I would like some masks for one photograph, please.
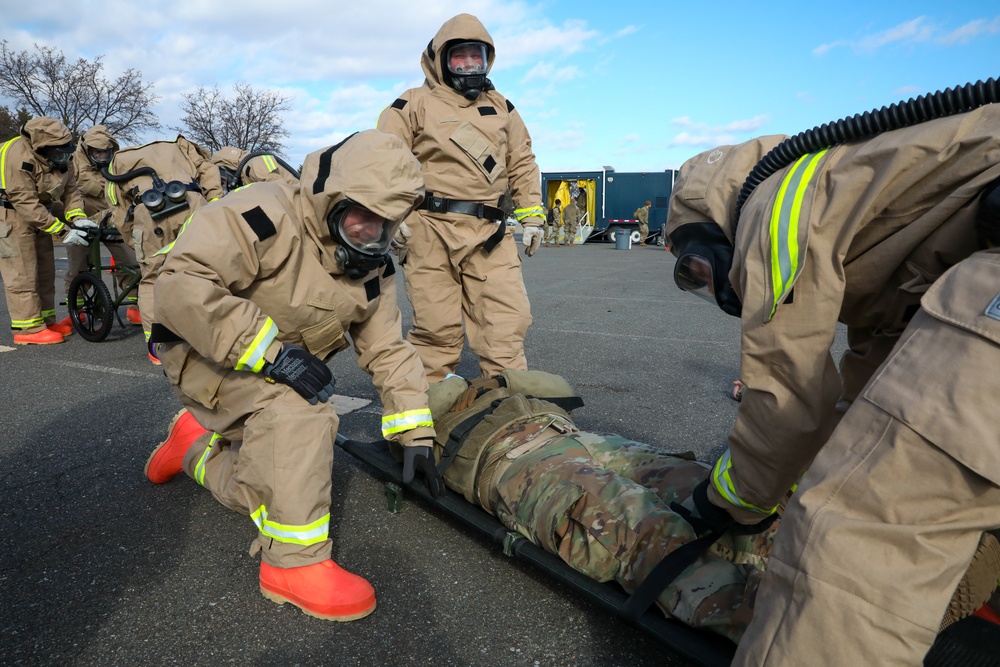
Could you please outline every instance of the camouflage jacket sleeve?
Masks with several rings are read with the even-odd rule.
[[[238,294],[251,286],[264,271],[261,266],[281,265],[280,259],[270,260],[289,256],[291,242],[289,234],[281,232],[292,225],[281,225],[282,219],[274,220],[278,233],[262,242],[239,213],[227,208],[206,207],[195,212],[169,250],[154,287],[157,303],[156,320],[181,337],[204,357],[225,367],[256,372],[262,370],[265,361],[273,361],[280,347],[277,326],[256,304]]]
[[[529,217],[537,217],[540,225],[544,216],[541,206],[542,202],[540,173],[532,147],[532,142],[528,131],[519,113],[512,104],[506,102],[509,109],[508,124],[508,152],[506,157],[510,191],[515,203],[515,216],[519,222]]]
[[[427,399],[428,384],[420,361],[413,347],[403,339],[401,315],[398,307],[395,277],[391,272],[382,272],[378,302],[368,318],[351,326],[350,331],[361,367],[371,375],[380,395],[383,406],[382,434],[385,438],[405,445],[418,438],[433,438],[435,433]]]

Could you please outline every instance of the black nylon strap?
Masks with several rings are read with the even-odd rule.
[[[501,221],[492,235],[484,242],[482,246],[486,254],[490,254],[493,250],[503,239],[506,233],[506,224]]]
[[[428,194],[419,209],[437,213],[457,213],[495,221],[504,221],[506,214],[499,208],[478,202],[456,200],[435,196]]]
[[[709,548],[725,531],[714,531],[685,544],[667,555],[660,562],[649,574],[621,607],[620,612],[624,619],[634,623],[640,618],[668,585]]]
[[[446,469],[451,465],[472,429],[486,416],[493,413],[498,406],[500,402],[499,400],[493,402],[489,407],[472,415],[464,420],[449,433],[448,441],[443,450],[440,461],[438,465],[438,470],[443,474]]]
[[[184,342],[184,339],[177,335],[164,325],[154,322],[151,327],[149,343],[163,343]]]

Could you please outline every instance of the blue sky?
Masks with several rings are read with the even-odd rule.
[[[166,128],[178,124],[178,100],[199,85],[218,85],[225,93],[236,80],[279,91],[293,99],[284,123],[290,133],[285,158],[292,162],[359,129],[374,127],[379,112],[404,90],[422,83],[419,54],[443,22],[460,11],[477,15],[494,37],[498,55],[490,79],[518,107],[530,131],[542,171],[597,170],[607,164],[621,171],[657,171],[675,167],[701,150],[763,134],[792,133],[913,96],[1000,75],[1000,4],[976,0],[962,3],[845,1],[811,6],[801,2],[744,2],[532,1],[486,0],[477,3],[413,0],[307,0],[219,2],[212,0],[182,0],[152,4],[121,0],[41,0],[27,4],[0,0],[4,37],[14,49],[30,49],[34,43],[61,48],[68,57],[103,55],[109,77],[133,66],[162,98],[155,110]],[[148,140],[173,136],[167,129]]]

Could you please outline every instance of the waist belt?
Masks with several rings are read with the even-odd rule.
[[[493,221],[503,222],[506,216],[503,211],[499,208],[478,202],[456,200],[428,195],[421,204],[420,209],[436,213],[455,213],[468,215]]]
[[[13,210],[14,210],[14,207],[8,200],[4,199],[0,199],[0,204],[2,204],[2,207],[6,209]]]

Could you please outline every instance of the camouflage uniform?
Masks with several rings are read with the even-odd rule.
[[[565,237],[565,245],[569,246],[573,246],[581,213],[580,209],[576,201],[572,201],[567,205],[563,211],[563,224]]]
[[[612,434],[598,434],[578,431],[565,411],[547,401],[526,398],[515,386],[487,391],[466,409],[448,413],[454,401],[455,387],[465,388],[461,377],[430,385],[429,400],[437,430],[436,451],[439,459],[452,431],[476,413],[492,408],[468,433],[452,465],[445,470],[445,482],[468,500],[497,516],[503,524],[598,582],[615,581],[631,593],[666,555],[697,537],[691,525],[671,509],[670,503],[687,498],[697,484],[708,477],[708,465]],[[757,586],[766,564],[776,524],[763,534],[744,536],[726,534],[661,593],[656,603],[667,615],[694,627],[708,629],[738,642],[751,619]],[[524,411],[507,410],[508,404],[520,402]],[[518,372],[504,371],[508,379]]]
[[[551,222],[547,214],[544,229],[544,242],[546,246],[552,245],[553,246],[558,245],[559,234],[559,230],[562,225],[562,212],[561,205],[555,205],[551,210]]]

